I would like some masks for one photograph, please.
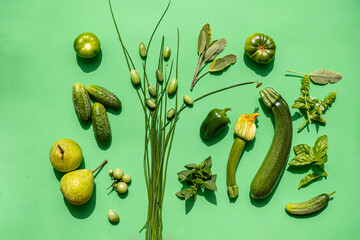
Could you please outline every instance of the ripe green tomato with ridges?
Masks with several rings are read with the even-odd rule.
[[[275,54],[276,46],[275,42],[272,38],[265,34],[261,33],[254,33],[248,37],[245,43],[245,51],[248,56],[253,60],[259,63],[266,64],[268,63],[274,58]]]
[[[77,37],[74,42],[74,49],[79,57],[84,58],[93,58],[99,53],[100,49],[100,42],[97,36],[94,34],[90,32],[86,32],[77,36]]]

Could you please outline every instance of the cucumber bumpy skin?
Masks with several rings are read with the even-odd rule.
[[[96,102],[93,104],[92,113],[92,123],[94,134],[96,138],[99,142],[104,143],[110,139],[111,133],[110,125],[105,108],[101,103]]]
[[[81,83],[76,83],[73,85],[72,92],[72,99],[75,110],[78,117],[82,122],[86,122],[90,120],[91,116],[91,104],[89,95],[85,86]]]
[[[285,208],[288,213],[295,215],[304,215],[311,214],[320,210],[327,205],[330,199],[330,196],[334,194],[336,192],[335,191],[329,194],[324,193],[317,196],[305,202],[297,203],[291,203],[287,204]]]
[[[275,131],[272,143],[268,152],[263,162],[255,176],[252,182],[250,191],[251,195],[254,199],[261,199],[267,197],[273,190],[285,168],[291,147],[292,139],[292,121],[290,111],[288,105],[281,96],[281,95],[271,88],[267,88],[259,92],[261,97],[267,108],[271,109],[275,120]]]
[[[117,96],[108,90],[102,87],[95,85],[90,85],[86,87],[89,94],[95,101],[99,102],[105,106],[110,108],[116,110],[120,109],[121,105],[121,102]]]

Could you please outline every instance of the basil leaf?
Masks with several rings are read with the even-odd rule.
[[[295,108],[298,109],[303,109],[306,105],[304,103],[300,102],[297,102],[290,108],[295,109]]]
[[[215,175],[212,175],[210,180],[214,182],[215,183],[217,178],[217,174],[213,174]]]
[[[293,147],[295,148],[293,148],[296,155],[298,155],[302,153],[304,153],[309,154],[310,152],[311,147],[309,145],[305,144],[300,144],[296,146]]]
[[[214,43],[209,45],[209,46],[205,53],[204,57],[205,61],[211,61],[223,51],[227,43],[227,41],[225,38],[221,38],[220,40],[214,41]]]
[[[311,158],[308,154],[304,153],[300,153],[300,154],[296,156],[290,161],[289,165],[294,166],[302,166],[310,164],[313,162],[313,158]]]
[[[176,193],[176,197],[177,196],[180,198],[184,198],[185,196],[185,190],[188,190],[186,189],[185,189],[183,190],[182,190]]]
[[[310,74],[311,80],[316,83],[321,84],[323,85],[329,83],[327,82],[334,83],[335,83],[341,80],[342,79],[342,75],[333,71],[326,69],[319,69],[321,70],[312,71]]]
[[[306,176],[301,180],[299,185],[298,188],[299,189],[303,186],[321,177],[325,176],[324,174],[320,175],[316,173],[312,173],[310,174],[309,174]]]
[[[318,158],[317,158],[315,163],[313,164],[317,165],[321,165],[327,162],[327,155],[322,156],[324,157]]]
[[[186,180],[189,175],[195,172],[195,170],[193,169],[191,170],[184,170],[178,173],[177,173],[180,180],[182,181]]]
[[[201,28],[200,33],[198,39],[198,51],[199,55],[205,50],[207,49],[211,41],[211,28],[209,24],[207,23]]]
[[[191,169],[196,168],[199,166],[197,164],[193,163],[185,165],[186,168]]]
[[[323,135],[318,138],[315,143],[314,148],[316,150],[317,154],[320,158],[324,156],[326,154],[328,147],[328,139],[327,135]]]
[[[193,194],[194,193],[192,189],[185,189],[184,194],[185,200],[188,200]]]
[[[325,125],[326,125],[326,120],[318,115],[315,116],[310,118],[313,120],[321,123]]]
[[[209,177],[211,177],[211,170],[209,166],[205,166],[207,167],[204,167],[204,169],[202,169],[201,175],[205,177],[207,179]]]
[[[230,65],[236,62],[237,58],[235,54],[229,54],[221,58],[217,59],[213,61],[210,65],[210,69],[209,70],[210,72],[214,72],[221,71]]]
[[[204,182],[204,186],[208,189],[213,191],[217,191],[217,189],[216,185],[213,181],[209,180],[208,180]]]
[[[206,166],[211,167],[212,163],[212,160],[210,155],[208,158],[204,160],[205,167]]]

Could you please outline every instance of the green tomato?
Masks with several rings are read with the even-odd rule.
[[[100,49],[100,42],[96,35],[92,33],[88,32],[80,34],[75,40],[74,43],[74,48],[78,56],[84,58],[92,58],[96,56],[99,53]]]
[[[268,63],[273,59],[275,55],[276,45],[273,39],[267,35],[266,35],[262,33],[254,33],[248,37],[245,43],[245,51],[248,56],[255,61],[259,63],[267,64]]]

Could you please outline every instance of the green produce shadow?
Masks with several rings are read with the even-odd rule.
[[[216,144],[222,140],[222,138],[223,140],[228,133],[229,131],[229,125],[227,125],[220,133],[211,139],[207,140],[203,139],[201,136],[200,131],[199,134],[200,138],[204,144],[205,144],[209,147]]]
[[[271,119],[272,123],[274,126],[275,128],[275,123],[274,118],[272,112],[269,108],[266,107],[261,98],[258,99],[258,100],[262,110],[264,112],[265,116]]]
[[[85,219],[89,217],[93,212],[95,208],[96,204],[96,184],[94,183],[93,195],[92,196],[89,200],[89,201],[82,205],[74,205],[70,203],[64,198],[65,205],[66,205],[69,211],[72,216],[78,219]]]
[[[93,58],[87,59],[89,58],[82,58],[77,55],[76,56],[77,63],[80,68],[81,68],[83,72],[88,73],[89,73],[96,70],[100,65],[102,61],[102,50],[100,49],[99,53]]]
[[[301,118],[303,118],[303,115],[298,112],[294,113],[296,114],[293,114],[291,118],[292,118],[292,122],[293,122]]]
[[[53,167],[54,174],[58,181],[60,181],[62,177],[66,174],[65,172],[61,172],[57,170],[54,168]],[[85,163],[84,158],[83,156],[82,161],[78,168],[74,170],[81,169],[85,169]]]
[[[185,201],[185,210],[186,216],[191,211],[195,203],[193,199],[194,198],[189,198],[189,199]]]
[[[91,118],[89,121],[85,122],[84,122],[81,120],[80,119],[77,115],[74,107],[74,111],[77,118],[79,122],[79,123],[84,130],[88,130],[90,128],[91,124]]]
[[[127,198],[127,197],[129,193],[129,189],[124,193],[117,193],[120,198],[123,199]]]
[[[106,109],[107,111],[108,112],[112,114],[113,115],[120,115],[120,114],[122,111],[122,105],[120,108],[115,110],[115,109],[108,108]]]
[[[323,212],[328,206],[328,205],[324,206],[323,208],[316,212],[311,214],[303,215],[294,215],[290,213],[285,210],[285,212],[286,212],[288,216],[298,219],[306,219],[310,218],[315,217]]]
[[[208,202],[212,204],[217,205],[217,200],[215,192],[207,189],[200,189],[202,190],[198,191],[198,196],[202,196],[205,197],[205,198]]]
[[[324,173],[315,165],[307,165],[303,166],[289,166],[286,170],[294,174],[303,174],[303,176],[304,178],[307,174],[305,176],[305,172],[306,173],[311,169],[313,173],[316,173],[320,175]],[[323,179],[324,178],[326,179],[327,177],[322,177],[318,178],[305,185],[302,186],[299,190],[302,188],[306,188],[307,187],[313,183],[317,182],[318,181],[322,181]],[[303,178],[301,178],[300,180],[299,178],[299,184],[302,179]]]
[[[106,150],[111,146],[112,142],[112,135],[111,135],[108,141],[107,141],[103,143],[97,140],[96,137],[95,137],[97,144],[100,149],[105,151]]]
[[[119,217],[119,221],[115,222],[111,222],[109,219],[110,224],[114,226],[118,225],[120,223],[120,219]]]
[[[252,70],[258,75],[265,77],[271,72],[274,66],[275,58],[270,62],[268,64],[264,64],[258,63],[251,59],[250,59],[246,53],[244,53],[243,58],[244,61],[246,66]]]

